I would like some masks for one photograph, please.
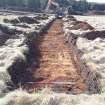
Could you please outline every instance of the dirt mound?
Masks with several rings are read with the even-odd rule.
[[[35,17],[34,18],[34,19],[39,20],[43,20],[48,19],[48,16],[46,14],[43,14],[39,15]]]
[[[3,21],[6,23],[16,24],[21,23],[34,24],[34,23],[38,24],[39,22],[37,21],[39,20],[33,17],[23,16],[21,17],[20,17],[13,19],[4,19]]]
[[[31,24],[35,24],[34,23],[38,24],[39,23],[38,20],[37,20],[32,17],[23,16],[25,17],[20,17],[18,18],[20,22]]]
[[[8,29],[10,28],[4,25],[0,24],[0,30],[4,33],[8,34],[12,34],[16,32],[15,31],[11,29]]]
[[[99,37],[101,38],[105,38],[105,31],[94,31],[86,33],[82,36],[90,40],[93,40]]]
[[[23,33],[15,28],[13,28],[10,26],[2,24],[0,24],[0,31],[6,34],[11,35],[19,33]]]
[[[8,20],[10,19],[5,19],[3,20],[5,24],[6,23],[17,24],[21,22],[17,19]]]
[[[86,22],[78,21],[76,21],[72,23],[73,26],[68,28],[71,30],[73,29],[74,30],[82,29],[83,30],[93,30],[94,28]]]
[[[67,21],[71,20],[69,21],[77,21],[75,17],[71,15],[68,15],[66,18],[69,20]]]

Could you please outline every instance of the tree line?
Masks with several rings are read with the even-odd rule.
[[[63,2],[66,1],[65,5],[66,3],[67,5],[65,6],[71,6],[74,11],[87,12],[92,10],[99,11],[105,11],[105,3],[103,4],[96,3],[92,2],[88,2],[87,0],[78,0],[80,1],[74,0],[57,0],[62,2],[62,4],[65,4]]]
[[[12,9],[16,10],[14,9],[18,10],[22,10],[35,11],[39,11],[44,10],[45,7],[48,1],[49,0],[0,0],[0,8],[6,9],[10,9],[14,10]],[[91,3],[87,2],[87,0],[78,0],[80,1],[74,0],[56,0],[56,2],[58,2],[61,7],[62,7],[62,6],[67,8],[67,7],[71,6],[73,11],[87,12],[91,10],[101,11],[105,11],[105,4]]]
[[[66,7],[71,6],[72,8],[72,10],[77,11],[84,12],[82,13],[87,12],[92,10],[99,11],[105,11],[105,4],[101,4],[92,2],[88,2],[87,0],[78,0],[80,1],[74,0],[57,0],[57,1],[61,6],[65,6]]]
[[[16,10],[14,9],[19,10],[23,10],[36,11],[43,9],[45,5],[47,2],[47,0],[0,0],[0,8],[5,9],[12,9]]]

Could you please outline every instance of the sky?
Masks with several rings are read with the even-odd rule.
[[[103,3],[105,3],[105,0],[88,0],[86,1],[92,2]],[[80,0],[76,0],[78,1]]]
[[[104,3],[105,3],[105,0],[88,0],[86,1],[93,2]]]

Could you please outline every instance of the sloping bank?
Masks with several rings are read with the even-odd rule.
[[[86,80],[88,87],[89,92],[92,93],[100,93],[104,92],[105,88],[105,78],[104,80],[105,74],[105,54],[104,56],[105,49],[104,51],[105,45],[105,32],[104,30],[98,31],[94,26],[94,28],[86,22],[79,21],[74,18],[75,17],[70,16],[65,18],[64,19],[64,26],[65,36],[67,41],[72,48],[74,56],[74,58],[77,64],[80,68],[81,72],[81,74],[87,78]]]
[[[94,28],[86,22],[76,20],[73,16],[68,16],[63,19],[64,21],[64,28],[63,28],[65,33],[66,41],[72,49],[72,54],[73,52],[74,59],[78,67],[80,68],[82,77],[86,79],[85,80],[87,84],[89,92],[90,93],[99,93],[101,91],[100,88],[100,84],[99,77],[98,73],[92,70],[91,69],[87,64],[87,62],[86,62],[82,59],[84,54],[84,52],[85,50],[83,49],[82,51],[80,47],[83,46],[84,46],[84,48],[86,47],[86,49],[90,48],[90,46],[88,46],[82,41],[79,40],[82,39],[86,39],[88,40],[86,36],[88,34],[91,32],[93,33],[94,32]],[[92,36],[93,35],[89,36],[92,37]],[[87,51],[85,52],[86,54],[87,52]]]
[[[55,16],[53,15],[41,14],[37,14],[39,15],[32,15],[28,16],[28,15],[21,16],[13,15],[1,16],[2,22],[1,20],[0,27],[0,93],[1,95],[6,92],[7,92],[12,89],[20,85],[18,84],[21,83],[23,78],[24,78],[25,72],[27,72],[26,69],[29,65],[28,65],[30,61],[32,52],[32,47],[33,41],[37,40],[38,37],[48,26],[55,18]]]

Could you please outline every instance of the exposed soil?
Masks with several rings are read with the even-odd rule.
[[[70,48],[69,48],[65,42],[63,33],[62,28],[62,21],[60,20],[56,20],[52,25],[48,31],[48,32],[41,36],[40,37],[38,41],[40,42],[38,46],[40,47],[38,48],[40,52],[39,51],[40,56],[39,58],[40,66],[38,67],[34,67],[32,70],[33,78],[34,76],[35,80],[34,83],[28,83],[29,89],[30,87],[34,88],[38,88],[49,87],[55,91],[61,91],[75,93],[75,94],[78,93],[78,94],[81,93],[86,92],[87,88],[86,84],[80,74],[80,72],[78,68],[76,66],[71,53],[72,52]]]

